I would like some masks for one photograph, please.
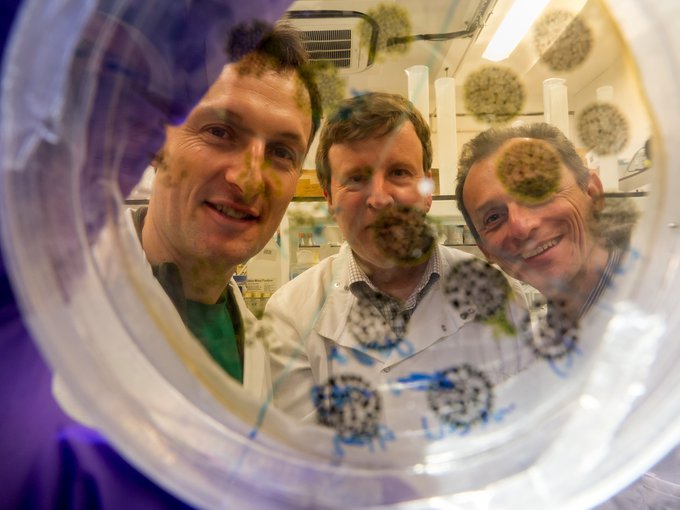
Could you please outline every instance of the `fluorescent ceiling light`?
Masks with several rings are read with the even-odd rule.
[[[508,12],[487,47],[482,56],[484,59],[496,62],[506,59],[516,47],[550,0],[516,0]]]

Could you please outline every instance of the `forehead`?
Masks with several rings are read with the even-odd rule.
[[[423,147],[412,123],[408,120],[394,130],[384,135],[373,133],[360,140],[350,140],[334,143],[330,147],[328,154],[329,162],[333,170],[351,169],[355,167],[357,163],[373,168],[398,163],[412,163],[417,165],[418,169],[422,169]]]
[[[547,151],[556,155],[557,155],[557,152],[550,143],[545,140],[525,137],[518,137],[516,138],[511,138],[503,142],[497,149],[484,159],[491,160],[496,165],[503,156],[508,153],[512,153],[516,154],[522,150],[532,147],[540,151]],[[527,159],[527,162],[532,161],[531,159]]]
[[[501,181],[498,172],[499,163],[505,154],[510,150],[520,148],[529,143],[541,148],[546,148],[558,158],[559,170],[560,188],[569,187],[577,183],[573,172],[569,170],[549,143],[543,140],[530,138],[513,138],[506,141],[497,149],[486,157],[477,161],[471,166],[463,188],[463,201],[471,214],[476,208],[484,206],[489,200],[507,200],[515,198]],[[537,165],[535,157],[527,157],[526,165],[533,166]],[[533,167],[534,173],[541,173]],[[516,158],[517,152],[512,155]]]
[[[202,101],[218,101],[222,98],[237,98],[245,91],[250,91],[253,95],[260,96],[267,102],[275,101],[293,105],[301,109],[309,105],[309,98],[302,82],[296,72],[291,69],[278,72],[270,68],[262,67],[246,66],[235,63],[224,66],[217,80],[212,84]]]
[[[289,131],[293,129],[299,132],[305,143],[311,131],[311,107],[308,93],[297,73],[293,69],[279,72],[266,68],[254,70],[233,63],[224,67],[220,75],[201,100],[192,113],[200,114],[209,111],[236,114],[245,121],[264,122],[269,129]]]

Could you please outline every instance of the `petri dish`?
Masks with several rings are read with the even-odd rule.
[[[677,159],[680,104],[677,98],[680,40],[670,24],[680,9],[673,1],[631,0],[587,3],[599,15],[589,23],[616,27],[648,109],[654,145],[654,176],[644,214],[635,230],[622,274],[580,334],[589,341],[586,355],[565,364],[536,363],[494,388],[494,409],[479,427],[423,426],[420,419],[402,429],[384,427],[371,441],[355,441],[317,423],[301,423],[272,406],[271,395],[259,404],[216,367],[183,327],[169,302],[139,263],[141,248],[124,224],[124,200],[162,143],[164,124],[181,122],[226,61],[222,45],[230,30],[255,19],[272,22],[285,13],[287,2],[210,2],[188,6],[183,2],[53,2],[47,10],[44,2],[28,1],[22,6],[3,68],[2,119],[2,245],[25,316],[37,341],[59,378],[56,386],[69,412],[102,431],[126,458],[171,492],[194,505],[211,509],[244,505],[254,508],[439,507],[482,508],[587,508],[606,499],[646,471],[680,440],[680,400],[672,390],[678,384],[675,306],[677,287],[679,205],[671,197],[679,185],[673,163]],[[36,33],[46,44],[35,47]],[[658,479],[652,472],[645,483]]]

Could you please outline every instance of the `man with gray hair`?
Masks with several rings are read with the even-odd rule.
[[[606,209],[602,184],[596,173],[587,169],[571,142],[556,128],[545,122],[515,127],[489,129],[479,134],[463,147],[460,159],[456,197],[458,205],[480,248],[490,262],[498,264],[505,272],[537,289],[548,299],[548,322],[553,330],[570,331],[601,297],[619,265],[637,215],[628,202],[613,211]],[[574,349],[574,340],[569,334],[562,338],[554,338],[553,349]]]

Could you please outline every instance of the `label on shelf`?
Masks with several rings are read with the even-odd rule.
[[[246,286],[247,290],[253,292],[261,292],[272,293],[277,290],[278,284],[277,280],[274,278],[256,278],[250,279],[250,277],[247,281]]]

